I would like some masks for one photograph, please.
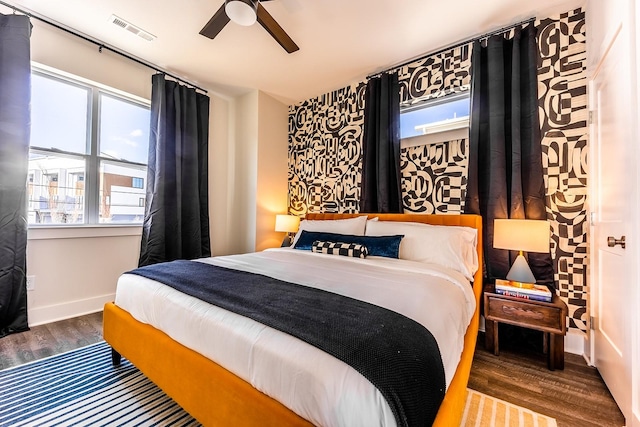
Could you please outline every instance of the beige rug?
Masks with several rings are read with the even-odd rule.
[[[468,388],[466,402],[461,427],[557,427],[556,420],[530,410],[481,393]]]

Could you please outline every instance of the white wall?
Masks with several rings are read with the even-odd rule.
[[[231,228],[236,230],[236,236],[231,246],[233,253],[240,253],[251,252],[255,250],[255,231],[256,217],[255,206],[257,194],[258,134],[258,91],[253,91],[238,98],[236,103],[235,118],[235,130],[236,134],[233,159],[234,171],[234,177],[230,200],[234,210],[234,214]]]
[[[117,279],[121,273],[137,266],[140,243],[141,227],[87,227],[83,228],[30,229],[27,250],[27,267],[29,276],[35,276],[35,291],[28,291],[28,313],[30,326],[101,310],[104,303],[114,298]],[[32,61],[150,100],[152,70],[109,52],[99,53],[96,46],[34,20],[31,43]],[[210,92],[210,201],[212,249],[214,254],[230,253],[229,248],[236,232],[233,228],[244,229],[242,221],[230,222],[235,209],[229,202],[229,188],[233,188],[233,177],[230,173],[229,160],[234,134],[229,126],[233,121],[234,100]]]
[[[29,325],[32,326],[101,310],[103,304],[114,299],[117,278],[123,272],[137,267],[140,243],[140,227],[117,230],[113,228],[108,230],[112,236],[99,236],[101,230],[91,229],[74,230],[68,227],[62,230],[30,230],[27,248],[27,272],[29,276],[35,276],[35,291],[28,291],[28,309]]]
[[[257,160],[257,179],[256,220],[256,250],[260,251],[267,248],[280,246],[285,234],[275,232],[275,215],[287,213],[288,199],[288,107],[267,94],[260,92],[258,102],[259,140]]]
[[[234,252],[232,247],[235,240],[233,219],[234,215],[231,197],[233,193],[233,177],[234,169],[233,164],[235,132],[233,128],[235,117],[235,100],[212,96],[210,103],[209,168],[209,201],[211,249],[213,255],[226,255]]]
[[[100,54],[97,46],[54,28],[37,20],[32,20],[33,27],[31,39],[31,57],[33,61],[103,84],[146,99],[150,99],[151,91],[151,77],[153,70],[132,61],[127,60],[116,54],[105,50]]]
[[[271,247],[279,247],[284,237],[284,233],[275,233],[275,214],[287,213],[288,167],[288,106],[263,92],[253,91],[237,99],[235,113],[235,145],[230,149],[234,154],[229,156],[234,168],[233,188],[229,188],[230,194],[230,206],[235,210],[231,224],[236,233],[234,241],[229,243],[232,253],[240,253],[258,251]]]

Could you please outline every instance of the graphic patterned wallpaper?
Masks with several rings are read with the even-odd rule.
[[[588,116],[587,97],[585,13],[581,8],[562,14],[558,17],[541,20],[538,33],[540,55],[538,68],[540,121],[542,133],[543,166],[545,173],[547,214],[552,226],[552,253],[559,293],[569,307],[569,327],[587,332],[587,239],[588,227],[586,207],[587,189],[587,158]]]
[[[358,212],[360,196],[360,181],[362,169],[362,137],[364,122],[364,95],[366,84],[361,83],[355,86],[350,86],[289,107],[289,158],[288,165],[289,213],[301,216],[307,212]]]
[[[404,212],[431,214],[458,214],[463,213],[467,181],[468,151],[469,147],[467,138],[437,144],[408,147],[401,150],[401,165]]]
[[[471,44],[435,54],[421,60],[418,60],[399,69],[400,99],[402,105],[409,105],[418,103],[428,99],[440,97],[470,89]]]
[[[587,332],[587,312],[586,265],[587,261],[586,184],[587,122],[585,16],[581,8],[537,22],[540,56],[538,69],[540,118],[543,138],[543,163],[546,173],[548,217],[552,225],[552,251],[558,291],[569,307],[569,326],[572,330]],[[289,212],[300,216],[307,212],[358,212],[365,83],[361,82],[289,107]],[[466,187],[468,141],[464,139],[439,144],[402,148],[401,163],[404,207],[407,212],[455,214],[462,212]],[[400,69],[401,102],[405,105],[469,89],[471,47],[467,45],[419,60]]]

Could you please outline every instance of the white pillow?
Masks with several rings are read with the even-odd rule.
[[[387,221],[380,221],[374,222],[368,221],[365,235],[370,236],[395,235],[400,234],[404,235],[399,248],[399,258],[427,263],[434,263],[461,272],[468,280],[472,281],[474,275],[478,268],[478,261],[476,249],[477,241],[477,230],[469,227],[451,226],[439,226],[419,223]]]
[[[298,230],[291,246],[294,247],[300,235],[303,230],[317,232],[323,232],[363,236],[365,233],[365,228],[367,221],[367,216],[357,216],[359,217],[337,220],[301,220]]]
[[[367,224],[372,221],[376,222],[379,221],[379,217],[375,217],[367,219]],[[365,235],[366,233],[366,228],[367,228],[365,225]]]

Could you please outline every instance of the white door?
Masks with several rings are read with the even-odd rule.
[[[591,140],[591,209],[593,213],[591,232],[591,307],[594,318],[592,342],[593,350],[592,359],[626,418],[628,427],[639,426],[635,393],[638,387],[634,382],[634,343],[638,333],[637,280],[639,271],[636,228],[639,218],[637,205],[638,195],[637,115],[634,79],[635,79],[635,45],[629,25],[620,20],[608,33],[602,48],[591,50],[601,52],[589,82],[590,107],[592,111]]]

